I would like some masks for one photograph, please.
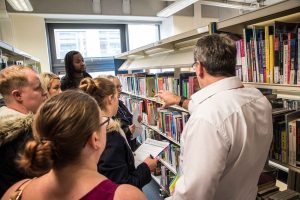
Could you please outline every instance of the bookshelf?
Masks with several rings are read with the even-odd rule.
[[[144,70],[147,72],[151,69],[159,69],[174,68],[175,73],[179,73],[184,68],[190,68],[193,62],[193,47],[199,37],[210,33],[209,26],[204,26],[148,45],[134,50],[123,53],[114,58],[126,60],[119,70],[127,70],[130,74],[132,70]],[[215,23],[217,31],[224,32],[228,32],[243,36],[243,30],[255,26],[272,26],[274,21],[291,22],[296,22],[300,23],[300,0],[287,0],[268,6],[234,17],[220,21]],[[245,87],[253,87],[265,89],[270,89],[281,98],[291,100],[300,100],[300,84],[281,84],[257,82],[252,82],[244,81]],[[277,160],[269,159],[268,164],[288,173],[291,170],[300,174],[300,167],[290,165]],[[160,131],[156,126],[147,125],[145,122],[144,125],[180,147],[179,143]],[[124,94],[137,98],[146,99],[161,104],[161,103],[158,99],[151,97],[147,97],[134,94],[124,91]],[[187,110],[182,110],[175,106],[170,108],[180,111],[187,112]],[[162,160],[162,163],[168,167],[166,163]],[[174,172],[171,168],[170,170]]]
[[[29,54],[10,45],[0,40],[0,57],[3,63],[3,59],[4,60],[6,61],[4,62],[11,65],[12,63],[21,62],[22,64],[23,65],[32,67],[33,69],[39,73],[41,73],[41,71],[40,60],[37,58],[33,56],[29,55]]]
[[[142,122],[143,125],[153,130],[157,133],[158,133],[165,138],[175,144],[180,147],[180,143],[172,138],[168,136],[167,135],[166,133],[162,133],[156,126],[152,126],[147,124],[144,122]]]
[[[172,165],[160,158],[159,157],[159,161],[170,170],[175,174],[177,174],[177,171],[176,170]]]
[[[165,188],[165,187],[161,185],[160,180],[161,180],[161,176],[156,176],[152,174],[151,175],[152,179],[158,184],[163,192],[169,196],[170,194],[168,190],[166,189]]]
[[[139,95],[134,94],[129,92],[123,91],[122,92],[122,93],[136,98],[144,99],[149,100],[162,105],[163,104],[158,98],[152,97],[147,97]],[[188,110],[185,109],[179,106],[175,105],[173,106],[168,107],[170,108],[184,112],[187,112],[188,114]]]

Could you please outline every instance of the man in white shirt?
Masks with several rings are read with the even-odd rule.
[[[242,83],[235,75],[236,53],[235,43],[227,36],[214,34],[200,38],[197,43],[194,52],[194,66],[201,90],[192,95],[191,100],[187,100],[165,91],[160,91],[158,95],[165,103],[165,107],[174,104],[178,104],[188,109],[191,115],[183,131],[181,141],[180,172],[180,177],[176,184],[174,193],[172,199],[179,200],[208,200],[212,199],[229,200],[253,200],[256,196],[258,179],[266,161],[272,138],[272,109],[270,104],[260,91],[254,88],[245,88]]]

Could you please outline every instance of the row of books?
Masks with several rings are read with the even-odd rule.
[[[163,160],[171,166],[178,171],[179,169],[179,163],[180,147],[174,144],[170,144],[167,148],[165,148],[161,154],[159,156],[161,160]],[[145,141],[146,138],[149,138],[161,141],[165,140],[165,138],[161,136],[161,135],[149,128],[145,127],[144,130],[142,138],[143,138],[142,141]]]
[[[167,190],[170,195],[170,192],[169,187],[174,179],[175,179],[176,175],[170,170],[165,166],[163,165],[161,165],[161,174],[160,185]]]
[[[288,110],[300,110],[300,102],[299,100],[295,100],[283,99],[283,107],[287,109]]]
[[[138,110],[140,115],[142,114],[143,106],[143,100],[129,97],[130,96],[123,95],[122,94],[120,98],[124,103],[125,105],[132,114],[136,109]]]
[[[189,115],[187,114],[189,113],[173,111],[165,109],[158,109],[158,113],[157,111],[158,117],[158,127],[160,131],[164,133],[168,136],[179,142],[180,142],[181,135],[183,130],[183,128],[188,120]]]
[[[300,115],[292,120],[287,120],[287,115],[298,115],[299,111],[286,110],[286,111],[279,114],[273,116],[273,139],[270,150],[270,158],[280,161],[280,162],[294,166],[300,166]]]
[[[175,77],[173,72],[165,72],[167,73],[162,73],[154,75],[154,74],[141,73],[135,74],[125,74],[119,75],[119,78],[124,90],[133,94],[139,95],[147,97],[153,97],[158,91],[163,90],[169,91],[178,95],[184,96],[188,98],[193,94],[200,89],[195,73],[188,72],[184,72],[180,73],[179,77]]]
[[[174,180],[176,176],[169,168],[160,162],[159,161],[155,171],[154,172],[154,176],[155,176],[159,179],[159,183],[162,187],[167,193],[167,197],[170,193],[170,188],[169,190],[170,185]],[[177,170],[179,169],[179,159],[180,149],[177,145],[170,144],[159,156],[161,160],[164,160],[169,165],[173,167]],[[140,138],[141,142],[145,141],[148,137],[149,138],[161,141],[165,139],[161,136],[161,135],[149,128],[145,127],[144,128],[143,132]]]
[[[161,153],[160,158],[168,163],[177,170],[176,171],[177,173],[179,170],[179,163],[180,149],[177,145],[171,144]]]
[[[184,127],[189,117],[188,113],[184,112],[173,111],[168,109],[160,109],[161,105],[156,103],[156,102],[145,99],[142,100],[133,98],[127,95],[122,95],[121,99],[131,112],[134,112],[135,109],[138,109],[138,113],[142,116],[142,121],[146,124],[153,126],[159,130],[167,136],[173,139],[178,142],[180,142],[180,138]]]
[[[282,84],[300,84],[300,71],[298,71],[300,58],[300,27],[298,23],[288,23],[275,21],[272,26],[252,26],[252,28],[245,28],[243,31],[243,38],[236,41],[237,55],[236,74],[242,81],[247,82],[275,83]]]

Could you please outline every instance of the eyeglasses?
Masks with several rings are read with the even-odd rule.
[[[195,69],[196,67],[199,62],[200,61],[196,61],[192,64],[192,68]]]
[[[100,127],[107,123],[107,127],[109,125],[110,121],[110,117],[106,117],[108,118],[98,126]]]
[[[99,128],[107,123],[107,127],[109,125],[110,121],[110,117],[107,117],[107,118],[104,122],[100,123]],[[89,139],[91,135],[89,135],[86,140],[83,146],[84,148]]]

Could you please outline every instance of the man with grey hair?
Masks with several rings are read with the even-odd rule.
[[[31,68],[22,66],[11,66],[0,71],[0,93],[3,97],[6,106],[0,107],[0,182],[0,198],[6,190],[14,183],[27,177],[25,173],[20,170],[15,162],[19,151],[21,151],[28,140],[32,138],[31,124],[33,117],[32,113],[35,113],[46,98],[46,94],[41,85],[38,75]]]
[[[270,104],[260,91],[254,88],[245,88],[239,78],[235,76],[236,54],[236,50],[235,43],[228,36],[224,35],[213,34],[200,38],[197,43],[194,52],[195,63],[193,64],[201,90],[192,95],[191,100],[186,99],[165,91],[160,91],[158,95],[164,102],[166,106],[177,104],[188,109],[191,115],[183,131],[181,140],[180,177],[175,186],[175,190],[172,199],[179,200],[208,200],[213,199],[248,200],[252,200],[256,198],[258,180],[266,161],[272,138],[272,109]]]

